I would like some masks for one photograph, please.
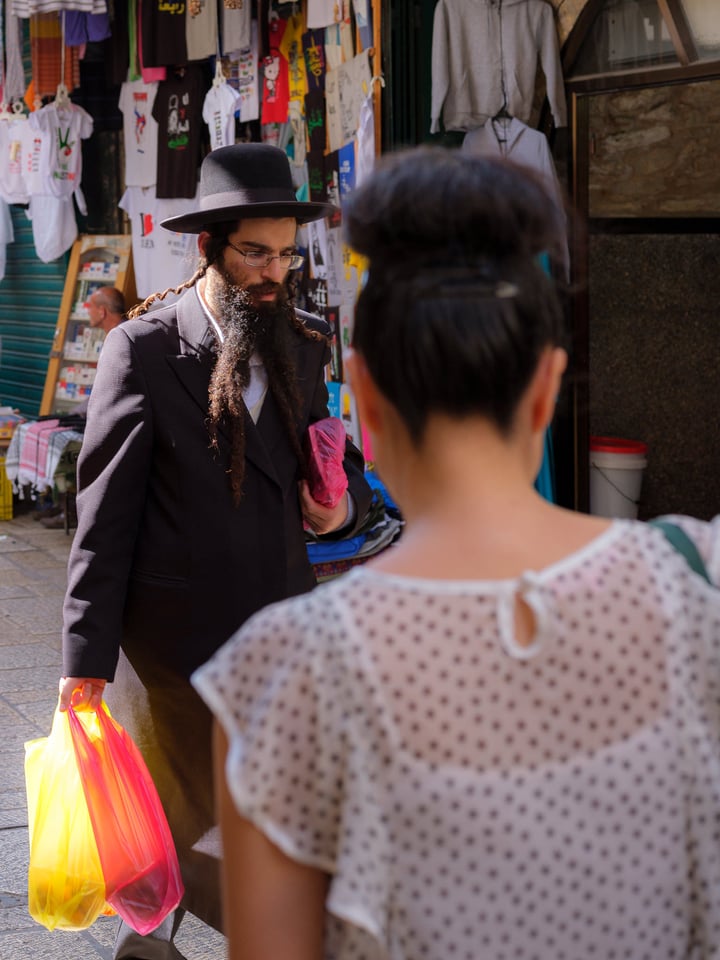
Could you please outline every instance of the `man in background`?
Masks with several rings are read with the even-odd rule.
[[[125,301],[123,293],[113,286],[102,286],[95,290],[88,299],[87,306],[90,327],[94,329],[101,329],[106,334],[125,319]],[[51,506],[36,516],[46,529],[66,529],[65,511],[62,502]],[[88,401],[87,399],[76,405],[73,411],[74,416],[86,416]]]
[[[94,329],[102,329],[106,334],[124,320],[125,310],[125,302],[123,293],[115,287],[109,286],[102,286],[95,290],[88,299],[87,306],[90,327]]]

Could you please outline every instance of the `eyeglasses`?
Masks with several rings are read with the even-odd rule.
[[[240,254],[245,264],[254,268],[265,268],[269,266],[273,260],[278,260],[282,269],[287,270],[295,270],[300,268],[305,262],[305,257],[299,254],[271,255],[257,251],[247,251],[243,250],[228,240],[228,246]]]

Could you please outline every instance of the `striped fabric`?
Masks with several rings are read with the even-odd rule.
[[[20,424],[15,430],[6,454],[5,471],[8,479],[13,485],[13,490],[22,496],[24,487],[30,486],[32,495],[43,492],[47,488],[53,486],[54,473],[68,444],[81,442],[83,435],[77,431],[60,427],[57,418],[41,421]]]
[[[64,78],[61,78],[62,50],[62,42],[60,18],[57,13],[39,13],[30,17],[31,61],[35,96],[40,98],[55,95],[58,86],[62,81],[70,92],[80,84],[78,47],[65,47],[65,63]]]
[[[75,10],[87,13],[108,13],[106,0],[6,0],[15,16],[22,18],[29,18],[36,14],[40,14],[65,10]]]

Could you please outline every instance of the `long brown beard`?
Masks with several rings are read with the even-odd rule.
[[[298,436],[296,413],[300,407],[291,352],[291,331],[294,326],[294,308],[284,288],[279,288],[275,303],[255,303],[249,293],[235,284],[225,271],[219,270],[221,281],[216,286],[214,301],[224,325],[224,339],[219,351],[209,385],[209,413],[208,426],[212,448],[218,450],[218,428],[222,424],[230,436],[231,450],[228,472],[234,505],[242,501],[245,470],[245,435],[247,410],[243,398],[243,391],[250,383],[249,358],[257,351],[267,373],[269,390],[276,401],[288,439],[297,457],[301,476],[307,475],[305,459]],[[262,288],[256,287],[255,292],[262,292]]]

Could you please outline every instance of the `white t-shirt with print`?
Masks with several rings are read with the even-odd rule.
[[[38,258],[46,263],[56,260],[72,247],[78,235],[77,223],[72,195],[62,197],[47,194],[31,196],[27,214],[32,223],[33,241]]]
[[[203,118],[209,129],[211,151],[223,146],[235,144],[235,113],[240,107],[242,99],[241,95],[228,82],[222,82],[216,86],[214,83],[207,93],[203,105]]]
[[[22,129],[23,143],[23,152],[24,178],[29,196],[47,194],[42,173],[43,133],[28,121]]]
[[[223,53],[226,57],[251,45],[251,6],[249,0],[244,0],[239,8],[229,8],[222,4],[222,35]]]
[[[24,144],[26,140],[25,132],[28,126],[27,118],[0,121],[0,197],[7,203],[28,203],[29,195],[24,175]]]
[[[191,276],[197,265],[197,237],[193,234],[175,233],[160,226],[162,221],[171,217],[193,211],[194,201],[182,198],[176,199],[157,199],[155,185],[148,187],[128,187],[120,201],[119,205],[130,217],[136,289],[139,297],[144,298],[155,292],[179,285]]]
[[[89,137],[93,131],[93,121],[91,116],[82,108],[74,104],[59,106],[52,102],[29,115],[28,124],[41,133],[43,138],[40,161],[40,173],[43,179],[44,193],[60,197],[70,197],[80,186],[82,167],[82,159],[81,140]]]
[[[217,5],[213,0],[200,0],[195,6],[189,5],[186,11],[186,32],[187,60],[193,61],[206,59],[216,53],[218,44],[218,28]],[[197,12],[193,13],[194,8]]]
[[[260,93],[257,20],[252,20],[250,45],[241,49],[236,56],[237,84],[241,99],[239,115],[239,120],[243,123],[257,120],[260,115]]]
[[[151,186],[156,182],[157,170],[158,125],[152,114],[152,109],[158,86],[156,82],[146,83],[141,79],[133,81],[127,81],[122,84],[118,105],[123,115],[123,127],[125,154],[125,186]]]

